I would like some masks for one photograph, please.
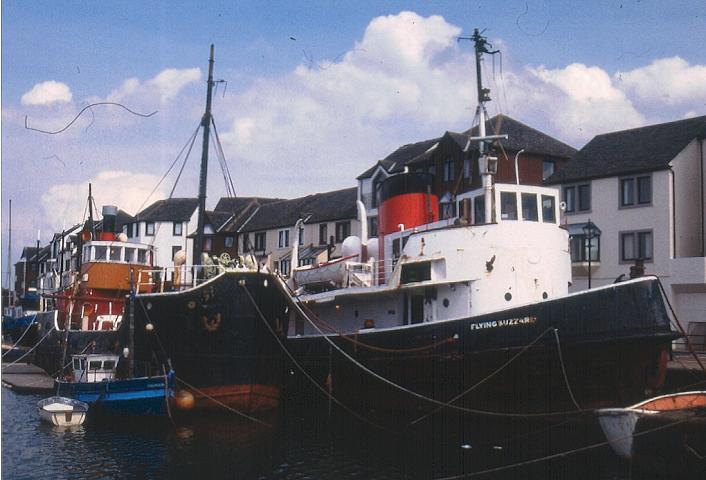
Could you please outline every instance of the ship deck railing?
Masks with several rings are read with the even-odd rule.
[[[226,267],[219,265],[181,265],[183,266],[140,270],[136,281],[137,291],[143,291],[146,289],[150,290],[154,293],[161,293],[167,291],[179,291],[193,288],[202,283],[226,271]]]

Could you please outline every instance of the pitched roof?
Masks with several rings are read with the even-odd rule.
[[[188,221],[198,206],[198,198],[171,198],[169,199],[159,200],[144,209],[135,216],[135,219],[139,221]]]
[[[613,176],[637,172],[664,169],[668,167],[673,158],[693,140],[706,137],[706,116],[687,119],[598,135],[576,153],[566,165],[546,181],[551,184]]]
[[[357,187],[345,189],[311,195],[294,199],[268,203],[261,206],[253,216],[242,226],[241,231],[248,232],[265,230],[282,227],[292,227],[299,218],[308,218],[307,223],[316,223],[328,221],[354,219],[357,215]]]
[[[508,139],[499,141],[506,150],[517,151],[523,149],[528,153],[533,153],[562,158],[568,158],[576,153],[576,149],[548,135],[504,114],[499,114],[486,121],[486,134],[508,134]],[[377,165],[381,165],[390,173],[401,171],[406,165],[422,163],[430,157],[433,152],[429,150],[439,142],[448,140],[455,142],[460,149],[465,149],[469,136],[478,136],[478,125],[460,133],[447,131],[440,137],[402,146],[357,177],[359,179],[371,177]],[[478,142],[472,142],[469,149],[478,150]]]

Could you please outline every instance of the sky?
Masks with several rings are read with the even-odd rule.
[[[38,230],[44,245],[54,232],[83,220],[89,181],[98,205],[114,204],[131,214],[172,192],[182,162],[179,154],[197,128],[204,110],[209,44],[215,44],[215,80],[219,80],[213,99],[214,119],[237,195],[289,198],[354,186],[358,175],[402,145],[470,128],[475,110],[475,74],[471,42],[457,40],[479,27],[502,55],[484,61],[484,82],[491,90],[490,114],[504,113],[579,149],[596,134],[706,114],[706,3],[702,1],[629,0],[617,1],[319,1],[120,1],[104,2],[3,0],[1,7],[1,141],[2,285],[6,287],[8,203],[12,198],[12,263],[18,260],[22,247],[35,244]],[[197,196],[201,141],[195,142],[173,196]],[[218,160],[211,156],[207,206],[211,209],[226,190]],[[123,105],[95,105],[76,117],[88,105],[107,102]]]

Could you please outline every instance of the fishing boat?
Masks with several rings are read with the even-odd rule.
[[[135,297],[134,349],[136,362],[145,366],[152,374],[161,372],[162,366],[169,363],[177,373],[178,394],[176,404],[179,412],[232,409],[245,414],[270,412],[278,408],[285,369],[281,345],[287,330],[287,299],[276,286],[276,276],[250,256],[231,259],[228,255],[212,258],[204,254],[203,243],[205,219],[206,184],[210,127],[213,122],[211,111],[213,81],[214,50],[212,44],[210,52],[206,107],[202,121],[203,135],[197,230],[195,234],[193,263],[187,266],[185,258],[176,258],[175,266],[167,269],[165,274],[176,279],[165,291],[149,293],[140,290]],[[250,302],[249,294],[255,298],[256,306]]]
[[[659,464],[668,471],[674,472],[680,470],[706,471],[706,391],[693,391],[665,395],[649,399],[625,408],[611,408],[601,409],[596,412],[601,427],[613,451],[621,458],[651,465]]]
[[[281,290],[292,294],[287,346],[304,370],[341,403],[367,411],[406,412],[406,420],[420,420],[440,411],[465,412],[506,418],[547,417],[555,418],[593,408],[634,403],[663,385],[673,333],[658,278],[641,278],[572,294],[567,293],[571,278],[568,230],[561,224],[561,205],[555,188],[493,182],[499,160],[493,154],[494,144],[507,136],[485,134],[487,91],[480,82],[480,61],[489,45],[476,29],[474,37],[478,72],[478,135],[467,137],[468,145],[478,141],[477,163],[482,182],[481,188],[458,195],[459,216],[439,219],[439,199],[433,192],[433,175],[419,171],[407,171],[387,178],[380,186],[379,238],[368,240],[364,204],[358,203],[362,236],[345,242],[343,256],[355,255],[324,288],[311,267],[295,268],[287,286],[279,282]],[[298,264],[294,247],[292,265]],[[298,245],[296,226],[293,245]]]
[[[165,417],[169,415],[170,402],[174,403],[174,372],[170,371],[161,376],[129,378],[115,378],[122,357],[116,355],[94,354],[72,355],[72,377],[70,381],[58,380],[55,383],[57,393],[90,405],[92,414],[101,415],[144,417]]]
[[[58,396],[53,396],[46,399],[40,400],[37,404],[38,411],[40,416],[43,420],[56,426],[77,426],[84,423],[89,406],[86,403],[70,398]]]

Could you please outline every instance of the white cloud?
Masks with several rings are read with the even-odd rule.
[[[49,105],[55,103],[67,103],[71,101],[72,95],[70,88],[66,84],[52,80],[48,80],[37,84],[29,91],[22,95],[21,102],[24,105]]]
[[[685,60],[676,56],[668,58],[656,59],[646,66],[629,71],[616,73],[614,77],[623,87],[627,91],[646,103],[660,103],[670,105],[703,103],[706,99],[706,65],[691,65]]]
[[[162,71],[154,77],[142,83],[136,78],[130,78],[124,81],[118,89],[114,90],[108,95],[107,100],[114,102],[119,102],[129,99],[140,101],[152,100],[157,96],[162,104],[174,98],[186,87],[191,84],[198,82],[201,77],[201,72],[199,68],[181,69],[169,68]]]
[[[599,67],[575,63],[559,69],[548,69],[543,66],[527,69],[529,84],[523,88],[533,91],[533,101],[524,104],[528,116],[545,116],[562,140],[566,142],[577,141],[586,141],[596,134],[643,125],[646,120],[629,99],[614,83],[609,74]],[[516,106],[523,108],[518,101]]]
[[[125,171],[109,171],[99,172],[94,178],[82,182],[58,184],[51,187],[41,197],[41,203],[48,221],[56,231],[61,231],[65,220],[67,225],[80,222],[84,217],[88,192],[88,184],[92,183],[92,190],[95,201],[99,209],[104,205],[115,205],[119,208],[133,215],[140,209],[158,199],[166,197],[165,186],[161,186],[146,203],[146,196],[157,184],[159,177],[155,175]]]

